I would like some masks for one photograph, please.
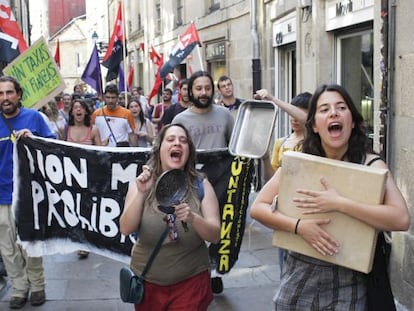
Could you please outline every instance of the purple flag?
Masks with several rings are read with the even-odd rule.
[[[96,45],[94,43],[94,47],[90,58],[88,62],[82,75],[81,80],[82,80],[89,85],[94,89],[97,91],[98,95],[103,95],[101,70],[99,61],[98,52]]]

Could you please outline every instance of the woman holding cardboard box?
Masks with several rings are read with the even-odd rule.
[[[318,252],[325,256],[334,256],[342,250],[337,238],[329,234],[323,227],[331,221],[326,213],[335,211],[352,217],[382,231],[406,231],[410,225],[410,218],[406,203],[389,172],[386,179],[382,204],[369,204],[358,202],[348,197],[341,196],[329,183],[329,178],[321,176],[320,182],[322,191],[306,189],[296,189],[298,196],[292,200],[295,206],[303,210],[303,214],[316,214],[321,217],[314,219],[303,219],[286,216],[277,210],[277,196],[279,191],[281,171],[280,168],[263,188],[252,205],[250,216],[270,228],[291,232],[298,235]],[[367,274],[290,251],[286,260],[280,287],[274,298],[276,310],[367,310]],[[348,92],[340,85],[323,85],[316,90],[310,102],[306,125],[307,133],[301,150],[308,154],[380,168],[387,168],[386,164],[370,150],[370,145],[366,135],[362,117],[356,108]]]

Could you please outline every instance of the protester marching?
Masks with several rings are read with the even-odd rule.
[[[53,265],[59,260],[75,262],[73,275],[59,275],[59,283],[88,267],[92,274],[106,258],[112,265],[101,272],[117,275],[109,279],[116,292],[115,303],[102,308],[146,310],[194,309],[207,311],[264,309],[291,310],[351,309],[360,310],[398,310],[398,299],[408,300],[406,263],[411,261],[409,200],[404,199],[410,188],[400,166],[411,162],[405,153],[392,154],[391,144],[410,145],[400,134],[402,122],[394,122],[394,117],[409,115],[409,106],[402,108],[394,102],[410,102],[398,92],[409,87],[392,83],[411,80],[408,75],[394,73],[410,64],[401,47],[395,52],[393,32],[402,6],[412,7],[408,2],[394,5],[389,1],[362,3],[356,8],[343,1],[314,2],[306,1],[276,5],[276,0],[267,1],[262,5],[216,1],[185,10],[196,1],[102,1],[83,0],[42,2],[0,0],[0,231],[0,308],[20,309],[29,304],[52,310],[85,297],[78,293],[56,301],[56,290]],[[247,273],[253,282],[260,278],[258,288],[238,284]],[[265,235],[252,246],[250,241],[259,231]],[[271,20],[270,27],[263,27],[264,20]],[[315,25],[316,16],[326,16]],[[243,143],[250,152],[237,148]]]

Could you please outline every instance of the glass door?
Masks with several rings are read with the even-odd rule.
[[[291,45],[283,46],[277,50],[276,57],[276,96],[280,99],[284,101],[289,103],[292,98],[296,95],[296,43]],[[275,130],[275,138],[286,136],[290,133],[290,128],[289,115],[285,112],[279,110],[279,113],[277,117],[277,122]]]
[[[373,122],[374,100],[373,67],[373,30],[361,31],[363,32],[351,33],[337,36],[337,79],[339,84],[346,88],[365,120],[369,137],[373,139],[373,134],[374,126]]]

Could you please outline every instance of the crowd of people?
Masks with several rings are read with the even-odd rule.
[[[79,144],[114,147],[151,147],[151,155],[142,172],[130,186],[120,220],[120,231],[127,236],[138,229],[139,238],[131,254],[131,268],[136,274],[140,274],[165,225],[169,225],[172,232],[163,244],[155,261],[156,269],[150,270],[145,280],[145,294],[142,303],[135,305],[135,310],[168,310],[170,305],[187,310],[206,310],[214,296],[224,291],[221,276],[216,273],[221,216],[227,193],[220,193],[216,186],[223,181],[217,173],[231,164],[231,158],[225,158],[219,163],[214,159],[207,161],[201,169],[196,169],[196,149],[227,148],[232,134],[237,110],[242,102],[234,93],[232,80],[227,76],[220,77],[216,85],[211,75],[205,71],[197,71],[188,79],[182,79],[178,86],[178,99],[174,102],[172,89],[164,88],[161,103],[150,105],[140,87],[134,87],[128,92],[120,92],[115,84],[107,84],[101,101],[84,93],[80,85],[75,86],[72,94],[65,93],[48,103],[38,112],[21,106],[23,91],[18,81],[8,76],[0,77],[0,94],[2,118],[0,122],[0,175],[0,249],[6,272],[12,284],[10,308],[17,309],[24,307],[28,298],[33,306],[44,304],[46,298],[42,259],[29,257],[16,241],[16,230],[11,208],[13,179],[13,141],[21,136],[34,135],[59,139]],[[299,94],[288,104],[272,96],[264,89],[257,91],[254,98],[272,101],[291,116],[291,132],[288,136],[277,139],[272,149],[263,158],[266,184],[260,191],[251,208],[251,216],[269,228],[292,232],[299,235],[321,254],[329,256],[341,252],[337,240],[326,232],[323,225],[329,221],[323,214],[332,211],[339,211],[382,231],[396,231],[409,230],[410,219],[406,203],[390,174],[388,174],[383,202],[377,205],[361,204],[341,195],[322,178],[323,191],[298,190],[307,197],[294,200],[294,204],[308,213],[321,213],[321,220],[295,219],[282,214],[274,206],[278,194],[284,150],[294,150],[333,159],[365,165],[369,162],[374,167],[387,168],[386,164],[370,149],[362,119],[347,91],[339,85],[322,85],[312,94],[307,92]],[[319,310],[327,308],[342,310],[366,310],[365,274],[289,251],[281,251],[279,261],[281,265],[281,285],[274,299],[276,310]],[[184,201],[177,204],[172,218],[166,219],[164,212],[160,211],[155,194],[157,180],[166,172],[174,169],[184,171],[188,190]],[[79,258],[87,258],[88,252],[79,250]],[[221,100],[214,102],[215,86]],[[178,220],[187,224],[186,228],[175,225]]]

